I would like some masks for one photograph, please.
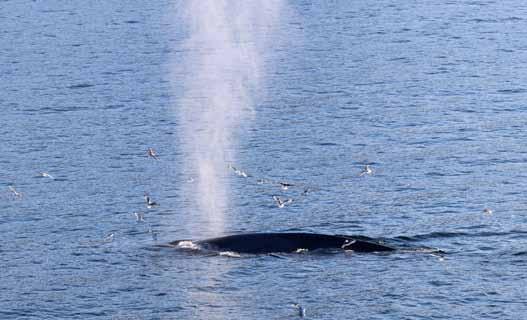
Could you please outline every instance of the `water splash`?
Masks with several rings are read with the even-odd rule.
[[[176,57],[172,80],[177,89],[183,90],[175,105],[178,117],[179,133],[184,155],[184,171],[195,178],[195,183],[187,188],[185,196],[193,200],[197,215],[191,219],[200,226],[199,234],[221,234],[225,227],[225,214],[229,207],[229,193],[227,177],[227,164],[236,161],[237,137],[246,122],[254,117],[254,99],[261,94],[264,67],[262,55],[266,50],[266,37],[276,25],[282,8],[282,1],[255,1],[197,0],[184,2],[176,10],[186,24],[187,36],[182,46],[183,55]],[[189,231],[196,232],[191,226]]]

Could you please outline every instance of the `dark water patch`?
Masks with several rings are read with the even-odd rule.
[[[411,236],[398,236],[392,239],[398,239],[411,242],[415,241],[419,241],[432,239],[455,238],[467,237],[471,238],[476,237],[507,237],[518,234],[527,235],[527,231],[517,230],[512,230],[507,232],[501,232],[485,231],[472,233],[468,232],[434,232],[426,234],[415,235]],[[483,229],[487,226],[485,225],[474,227],[470,227],[467,229]]]
[[[122,104],[109,104],[111,105],[106,105],[102,107],[102,109],[109,110],[121,109],[126,107],[126,105]]]
[[[386,61],[390,61],[393,62],[396,61],[408,62],[411,60],[407,57],[394,57],[396,58],[391,58]]]
[[[69,10],[65,9],[44,9],[39,12],[46,13],[66,13],[70,12]]]
[[[521,88],[518,88],[514,89],[503,89],[497,90],[497,93],[508,94],[512,94],[525,93],[526,91],[526,89]]]
[[[2,319],[22,319],[27,318],[27,317],[32,315],[34,313],[30,310],[26,310],[22,308],[18,308],[13,310],[0,310],[0,315]]]
[[[449,72],[447,69],[443,68],[439,68],[439,70],[437,71],[428,71],[423,73],[426,75],[438,75],[450,73]]]
[[[497,23],[498,21],[499,20],[488,18],[475,18],[473,19],[469,19],[465,21],[468,23]]]
[[[51,78],[63,78],[67,76],[66,74],[61,73],[59,74],[49,74],[48,76]]]
[[[120,68],[122,69],[117,69],[116,72],[119,73],[125,73],[136,72],[136,70],[135,69],[127,68]]]
[[[523,21],[524,19],[520,17],[514,16],[510,16],[512,17],[503,18],[498,21],[503,22],[516,22]]]
[[[77,84],[69,86],[66,88],[73,89],[80,89],[93,87],[95,86],[94,84],[84,83],[79,83],[81,84]]]
[[[386,82],[381,81],[379,82],[360,83],[356,83],[353,85],[358,86],[371,86],[382,85],[386,84]]]
[[[315,145],[324,146],[328,146],[330,147],[339,146],[339,144],[330,142],[319,142],[314,144],[317,144]]]
[[[393,40],[392,43],[400,44],[404,44],[409,43],[412,41],[408,39],[396,39],[398,40]]]
[[[53,107],[44,107],[40,109],[33,111],[37,111],[43,114],[49,114],[62,113],[73,112],[89,110],[89,108],[87,107],[78,106],[72,107],[74,106],[70,107],[65,107],[61,108]]]

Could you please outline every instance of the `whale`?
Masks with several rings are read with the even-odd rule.
[[[397,250],[394,248],[384,244],[379,241],[363,236],[333,235],[315,233],[291,232],[283,233],[251,233],[237,234],[214,238],[194,241],[190,240],[176,240],[167,244],[171,247],[180,247],[190,241],[199,248],[209,251],[230,252],[253,254],[287,253],[300,252],[306,250],[310,251],[323,249],[330,250],[339,250],[365,253],[380,252],[387,252]]]

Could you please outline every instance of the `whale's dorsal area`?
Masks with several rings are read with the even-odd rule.
[[[247,233],[227,236],[196,241],[193,242],[205,250],[224,251],[242,253],[259,254],[284,252],[294,252],[301,250],[334,249],[349,250],[357,252],[379,252],[394,251],[395,249],[365,237],[356,237],[344,235],[331,235],[312,233]],[[179,246],[183,241],[180,240],[169,243],[170,246]]]

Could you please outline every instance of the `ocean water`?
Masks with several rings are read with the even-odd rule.
[[[196,202],[211,196],[201,188],[190,160],[193,133],[185,129],[195,120],[202,110],[184,109],[189,80],[196,72],[194,61],[211,43],[198,42],[188,47],[189,27],[182,14],[185,2],[163,1],[0,1],[0,267],[0,319],[300,319],[294,303],[306,308],[306,319],[522,319],[526,317],[527,205],[524,194],[527,187],[527,35],[525,31],[527,8],[521,1],[385,1],[279,2],[280,14],[273,20],[257,20],[262,25],[273,25],[267,32],[249,32],[251,43],[267,43],[253,52],[260,59],[259,78],[246,92],[251,110],[236,109],[236,114],[246,112],[231,129],[224,156],[214,171],[222,199],[221,228],[210,228],[217,211],[205,212]],[[294,231],[367,235],[404,248],[439,248],[445,255],[402,250],[392,254],[286,254],[237,257],[184,252],[156,246],[174,240],[255,231]],[[278,209],[272,196],[294,199],[291,204]],[[148,210],[143,197],[146,192],[160,205]],[[281,180],[295,185],[285,191],[275,184]],[[206,95],[212,84],[203,80],[200,93]],[[159,161],[147,156],[148,147],[157,150]],[[228,164],[245,171],[250,177],[238,176]],[[373,175],[359,175],[367,163],[373,170]],[[196,144],[199,154],[208,144]]]

